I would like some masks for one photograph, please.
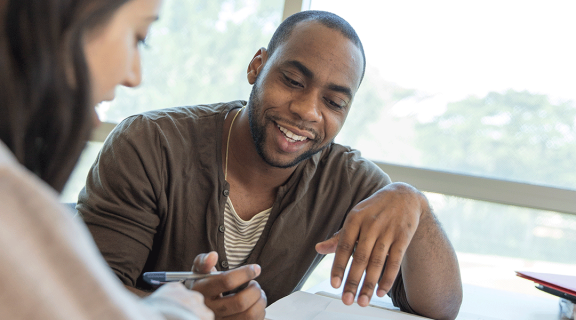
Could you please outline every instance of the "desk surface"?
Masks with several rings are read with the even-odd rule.
[[[463,288],[464,292],[462,305],[457,320],[558,320],[559,306],[559,299],[552,296],[549,298],[544,298],[518,293],[463,284]],[[327,279],[321,283],[307,290],[307,292],[314,293],[321,291],[337,294],[342,290],[332,288]],[[390,297],[379,298],[375,294],[372,299],[377,299],[384,304],[391,303]]]

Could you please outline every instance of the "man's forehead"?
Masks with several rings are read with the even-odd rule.
[[[272,59],[281,64],[285,64],[289,61],[298,61],[309,68],[318,70],[333,69],[339,70],[348,74],[348,79],[357,84],[354,87],[355,90],[359,84],[363,67],[363,58],[360,50],[354,42],[343,35],[341,31],[336,29],[330,28],[317,21],[311,20],[299,22],[294,28],[287,39],[280,44],[274,53]]]

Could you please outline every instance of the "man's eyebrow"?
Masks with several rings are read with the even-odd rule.
[[[351,99],[352,97],[352,91],[350,88],[343,86],[334,84],[330,84],[329,86],[328,84],[328,89],[334,91],[342,93],[346,95],[347,97]]]
[[[314,73],[308,68],[298,61],[294,60],[289,60],[291,61],[287,61],[286,64],[290,65],[298,69],[304,76],[308,78],[312,78],[314,77]]]

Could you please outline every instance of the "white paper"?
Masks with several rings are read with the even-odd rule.
[[[323,311],[312,320],[382,320],[382,318],[378,317],[365,316],[357,315],[352,316],[349,314],[344,314],[335,312],[327,311]]]
[[[313,320],[315,316],[316,316],[323,312],[333,299],[301,291],[297,291],[284,298],[277,301],[266,309],[266,319],[273,320],[287,320],[298,319],[307,320],[305,319]]]
[[[344,305],[341,300],[299,291],[277,301],[266,309],[266,319],[275,320],[343,320],[373,320],[377,319],[382,320],[413,320],[417,319],[421,320],[425,318],[401,312],[379,308],[371,307],[361,307],[355,303],[350,306]]]

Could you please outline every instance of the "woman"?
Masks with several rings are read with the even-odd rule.
[[[186,289],[180,284],[165,285],[148,298],[140,300],[125,290],[101,257],[85,226],[61,205],[57,198],[69,176],[93,127],[98,121],[94,108],[95,103],[112,98],[116,85],[135,86],[140,82],[138,43],[145,38],[151,23],[156,20],[161,0],[0,0],[0,284],[0,319],[180,319],[213,318],[212,313],[203,304],[201,295]]]

